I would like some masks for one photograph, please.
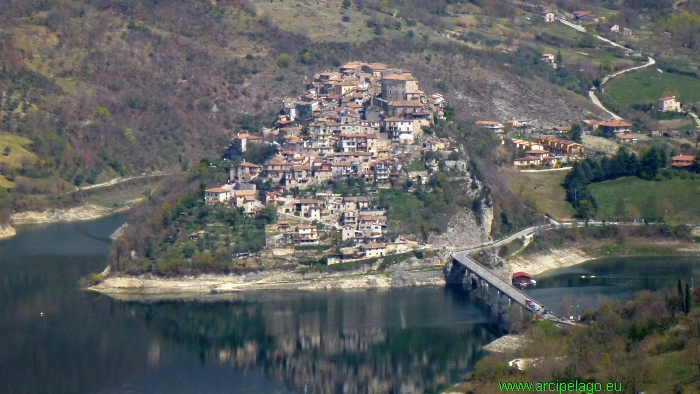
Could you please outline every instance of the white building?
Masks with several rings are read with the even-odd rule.
[[[366,258],[382,257],[386,255],[386,245],[382,244],[374,243],[372,244],[364,245],[362,248],[365,253]]]
[[[680,103],[676,100],[675,96],[668,96],[657,99],[657,107],[658,111],[665,112],[681,112],[681,107]]]

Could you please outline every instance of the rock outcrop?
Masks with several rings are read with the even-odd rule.
[[[431,235],[428,241],[435,249],[455,249],[453,248],[463,249],[478,246],[490,240],[490,231],[493,218],[493,212],[491,208],[483,208],[481,216],[481,220],[477,222],[477,219],[472,211],[468,211],[460,212],[451,219],[447,229],[444,233]]]

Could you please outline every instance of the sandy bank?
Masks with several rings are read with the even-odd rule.
[[[90,204],[68,209],[51,209],[41,212],[24,212],[13,214],[11,220],[14,225],[45,224],[63,222],[72,222],[92,220],[104,217],[130,209],[136,202],[140,201],[140,199],[130,201],[124,206],[116,209]]]
[[[6,226],[1,226],[0,224],[0,239],[2,239],[12,237],[16,235],[16,230],[12,227],[8,225]]]
[[[582,263],[595,257],[587,254],[578,247],[572,246],[559,249],[555,249],[527,255],[518,255],[506,261],[506,267],[511,274],[520,271],[524,271],[532,275],[536,275],[548,270],[566,267]]]
[[[124,233],[129,224],[130,223],[126,222],[111,234],[110,237],[113,241],[116,240],[121,237]]]
[[[587,242],[583,245],[574,245],[526,255],[518,255],[506,261],[505,266],[511,274],[520,271],[525,271],[532,275],[536,275],[548,270],[572,266],[592,259],[608,257],[626,257],[652,255],[666,256],[675,255],[700,255],[700,244],[698,243],[680,241],[637,238],[623,244],[619,244],[615,242],[597,241]],[[607,254],[603,251],[610,247],[619,248],[617,254]],[[640,250],[636,248],[644,247]]]
[[[261,290],[299,290],[314,291],[337,290],[382,289],[419,286],[444,286],[444,278],[440,269],[430,270],[402,271],[375,273],[309,273],[303,274],[295,272],[269,271],[239,275],[203,275],[195,277],[160,278],[148,275],[135,277],[131,276],[112,276],[90,289],[121,299],[135,299],[156,297],[161,299],[186,298],[195,295],[206,295]]]

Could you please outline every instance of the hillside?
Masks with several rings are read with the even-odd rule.
[[[659,182],[644,180],[632,177],[631,177],[589,185],[590,191],[598,203],[598,217],[607,221],[628,220],[644,218],[650,221],[656,221],[663,220],[670,223],[699,223],[700,201],[697,197],[700,192],[700,182],[695,179],[665,179]]]
[[[24,148],[36,158],[22,166],[15,164],[2,168],[2,187],[10,187],[23,178],[30,186],[13,192],[9,206],[16,210],[63,204],[56,196],[72,187],[102,182],[117,176],[152,170],[180,170],[204,156],[218,158],[225,140],[239,130],[256,131],[273,120],[283,98],[303,90],[303,77],[334,67],[349,59],[386,62],[412,70],[419,79],[427,81],[425,91],[441,91],[456,110],[457,119],[528,117],[547,124],[557,124],[600,114],[585,98],[548,81],[548,68],[536,60],[540,55],[529,46],[502,48],[484,47],[438,34],[449,26],[441,17],[418,18],[374,11],[366,7],[329,2],[314,6],[301,2],[196,1],[140,2],[127,3],[109,0],[95,4],[85,1],[39,5],[25,4],[8,5],[0,31],[0,79],[2,130],[10,135],[23,137]],[[276,62],[282,53],[288,54],[288,62]],[[323,19],[324,23],[298,23]]]

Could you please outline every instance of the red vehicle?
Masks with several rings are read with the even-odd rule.
[[[534,286],[536,283],[528,273],[524,272],[515,272],[512,277],[512,284],[517,287],[524,288],[530,286]]]

